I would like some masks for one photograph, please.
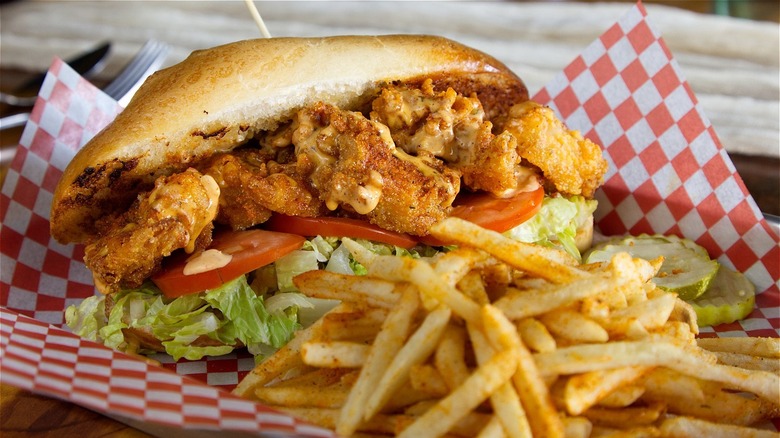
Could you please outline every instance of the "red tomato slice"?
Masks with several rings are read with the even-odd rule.
[[[337,217],[303,217],[279,215],[273,215],[270,220],[264,223],[264,227],[270,230],[307,236],[341,237],[360,238],[389,244],[409,249],[417,245],[417,240],[408,235],[386,230],[362,220]]]
[[[244,274],[271,263],[294,250],[300,249],[305,241],[304,237],[297,235],[255,229],[243,231],[227,231],[215,234],[212,244],[208,249],[215,249],[232,256],[228,263],[224,266],[195,274],[185,275],[184,270],[188,260],[194,255],[188,254],[179,254],[166,261],[161,271],[153,276],[152,280],[165,295],[171,298],[215,288]]]
[[[540,187],[533,191],[519,193],[509,198],[498,198],[488,193],[468,194],[462,194],[458,196],[450,216],[460,218],[479,225],[484,228],[499,232],[505,232],[519,225],[537,214],[541,207],[544,196],[544,189]],[[426,236],[420,240],[424,243],[435,246],[445,244],[430,236]]]

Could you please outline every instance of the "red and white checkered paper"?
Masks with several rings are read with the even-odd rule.
[[[639,3],[590,45],[532,99],[552,107],[569,126],[603,147],[609,166],[604,186],[597,194],[599,205],[596,215],[597,227],[607,235],[652,233],[673,234],[695,240],[723,264],[746,274],[762,293],[757,298],[758,307],[747,319],[737,323],[702,329],[705,334],[719,333],[734,336],[777,336],[780,331],[780,249],[777,236],[770,228],[737,172],[667,46],[648,20],[645,8]]]
[[[176,362],[159,354],[160,368],[78,337],[61,328],[65,307],[95,293],[90,275],[82,263],[83,247],[57,244],[49,235],[49,209],[55,185],[73,154],[122,109],[63,63],[55,59],[11,166],[0,197],[0,381],[63,399],[133,422],[199,429],[241,431],[282,436],[331,436],[330,432],[300,422],[255,403],[236,398],[228,392],[253,366],[252,358],[241,351],[224,357]],[[637,4],[560,73],[552,82],[533,98],[554,108],[570,126],[603,146],[610,168],[605,185],[598,195],[597,226],[607,234],[652,232],[678,234],[698,241],[723,263],[744,272],[758,286],[757,309],[744,321],[703,330],[705,336],[777,336],[780,331],[780,253],[777,236],[772,232],[745,187],[662,39],[649,23],[643,5]]]

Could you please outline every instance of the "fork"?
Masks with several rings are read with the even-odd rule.
[[[166,44],[153,40],[149,40],[110,83],[103,88],[104,92],[115,100],[124,108],[144,81],[161,66],[168,54],[169,48]],[[0,130],[8,129],[25,124],[29,120],[30,112],[25,112],[6,116],[0,119]]]

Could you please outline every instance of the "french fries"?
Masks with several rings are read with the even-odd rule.
[[[341,300],[339,305],[250,372],[234,391],[344,436],[581,437],[620,437],[777,436],[762,427],[767,421],[780,418],[780,340],[765,338],[699,339],[695,316],[689,305],[649,283],[661,264],[618,254],[608,263],[580,266],[556,250],[518,243],[458,219],[446,219],[433,228],[434,237],[459,244],[459,248],[426,260],[374,254],[355,242],[344,239],[354,258],[365,266],[369,274],[362,277],[314,271],[297,276],[294,283],[309,296]]]

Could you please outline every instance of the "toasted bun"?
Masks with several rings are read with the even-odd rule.
[[[51,215],[51,235],[62,243],[83,242],[95,233],[94,221],[106,213],[126,209],[140,191],[148,189],[157,177],[184,170],[189,164],[218,152],[231,150],[262,131],[271,130],[290,119],[297,110],[320,100],[347,109],[357,109],[370,100],[381,86],[392,82],[415,84],[431,78],[436,89],[451,87],[465,96],[475,92],[482,102],[489,118],[501,114],[512,104],[527,100],[527,91],[522,81],[503,64],[483,53],[443,38],[430,36],[393,35],[389,36],[348,36],[324,38],[278,38],[241,41],[193,53],[181,63],[156,73],[147,80],[124,111],[77,154],[65,171],[54,193]]]

